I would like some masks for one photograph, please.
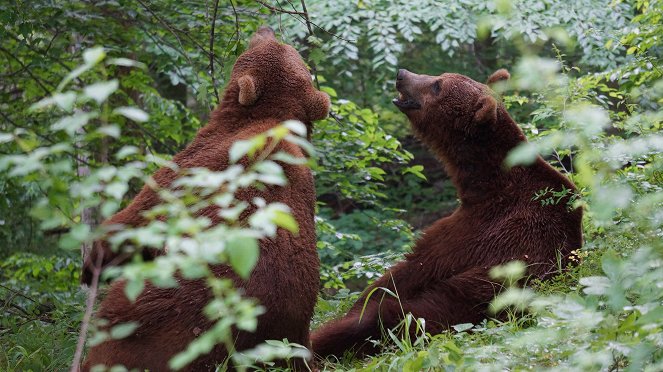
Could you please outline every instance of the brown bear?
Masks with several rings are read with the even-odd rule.
[[[401,69],[397,76],[396,87],[400,96],[392,102],[409,118],[415,135],[440,159],[457,189],[460,205],[452,214],[440,219],[427,228],[410,253],[368,288],[345,316],[324,325],[312,334],[312,349],[318,357],[341,356],[348,350],[362,355],[376,351],[366,339],[380,339],[381,330],[395,327],[408,312],[425,320],[426,331],[434,335],[461,323],[478,323],[487,316],[488,305],[501,287],[488,276],[492,267],[514,260],[527,262],[529,275],[544,278],[555,271],[560,261],[582,245],[581,210],[569,206],[575,184],[538,157],[532,165],[506,168],[503,163],[509,151],[527,139],[489,87],[462,75],[447,73],[437,76],[418,75]],[[534,200],[535,193],[546,189],[569,193],[558,204],[543,206],[540,200]],[[489,78],[489,84],[509,77],[507,70],[499,70]],[[380,286],[386,288],[400,296],[395,298],[379,289],[374,292],[364,307],[367,295]]]
[[[263,27],[252,37],[248,49],[237,59],[221,103],[212,113],[209,123],[200,129],[192,143],[173,158],[180,168],[205,167],[215,171],[225,169],[229,162],[229,150],[234,142],[251,138],[287,120],[298,120],[306,124],[310,134],[312,122],[326,117],[330,106],[329,96],[313,88],[311,75],[297,51],[291,46],[279,43],[271,29]],[[317,254],[314,218],[315,192],[312,173],[306,165],[282,164],[288,183],[285,187],[250,188],[239,190],[237,198],[251,203],[258,196],[268,203],[279,202],[288,205],[299,227],[298,236],[279,228],[276,237],[260,240],[260,257],[248,280],[242,280],[226,265],[213,266],[212,271],[219,277],[231,278],[247,297],[256,298],[266,311],[259,317],[256,333],[237,332],[233,335],[235,350],[244,350],[270,339],[284,339],[304,345],[308,344],[310,323],[319,287],[319,259]],[[110,326],[128,322],[138,322],[139,326],[131,336],[117,340],[108,340],[91,348],[82,369],[87,370],[98,364],[110,366],[120,364],[126,367],[159,371],[169,370],[168,362],[171,357],[184,350],[188,344],[212,325],[202,311],[211,298],[211,292],[202,280],[186,280],[178,278],[178,288],[160,288],[148,283],[134,303],[126,298],[122,280],[112,283],[96,314],[98,318],[106,320]],[[105,225],[141,226],[147,222],[141,213],[160,203],[156,193],[146,185],[128,206],[106,221]],[[122,264],[135,253],[126,249],[115,253],[105,241],[98,241],[85,264],[83,281],[90,283],[96,261],[104,266]],[[213,370],[215,365],[224,361],[228,355],[223,345],[218,345],[208,354],[200,357],[184,369],[194,371]],[[178,175],[168,168],[161,168],[152,176],[159,186],[168,187]],[[282,140],[273,151],[283,151],[301,159],[305,152],[294,143]],[[199,212],[216,224],[222,222],[216,207],[210,207]],[[142,255],[149,259],[160,251],[143,251]]]

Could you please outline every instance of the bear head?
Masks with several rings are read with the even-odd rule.
[[[421,75],[402,69],[397,74],[396,87],[400,95],[392,102],[409,118],[415,134],[440,157],[447,166],[485,162],[493,158],[494,166],[500,167],[503,159],[510,149],[526,139],[521,130],[509,116],[500,101],[499,97],[486,85],[477,82],[466,76],[453,73],[444,73],[438,76]],[[487,81],[490,85],[509,78],[509,73],[502,69],[494,73]]]
[[[328,95],[314,88],[311,74],[301,57],[292,46],[278,42],[272,29],[268,27],[261,27],[252,38],[247,49],[237,60],[233,68],[227,90],[221,105],[222,110],[226,107],[236,108],[238,117],[250,120],[271,119],[283,120],[296,119],[308,125],[313,121],[325,118],[329,112],[330,100]]]

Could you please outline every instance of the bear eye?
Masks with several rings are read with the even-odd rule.
[[[435,95],[439,94],[441,90],[441,86],[439,81],[435,81],[432,87],[433,92]]]

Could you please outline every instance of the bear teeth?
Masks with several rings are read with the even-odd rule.
[[[404,101],[405,99],[404,95],[403,94],[399,92],[398,98],[400,101]]]

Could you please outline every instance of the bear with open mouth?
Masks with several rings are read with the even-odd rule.
[[[479,323],[488,316],[488,304],[502,289],[489,275],[491,268],[515,260],[527,263],[527,275],[545,279],[563,265],[571,252],[582,245],[582,210],[571,205],[576,187],[571,181],[539,157],[530,166],[518,166],[508,169],[503,165],[507,154],[527,139],[488,85],[510,77],[506,70],[499,70],[489,77],[487,86],[460,74],[446,73],[439,76],[418,75],[403,69],[398,72],[396,83],[399,97],[392,101],[409,119],[414,133],[441,161],[457,190],[461,205],[449,215],[440,219],[425,229],[410,253],[368,288],[345,316],[324,325],[312,334],[312,348],[317,357],[340,356],[349,351],[362,355],[378,351],[368,339],[379,339],[384,330],[397,326],[407,313],[425,320],[426,331],[434,335],[461,323]],[[543,189],[567,193],[556,205],[544,205],[532,197]],[[398,299],[384,292],[380,287],[397,294]]]

